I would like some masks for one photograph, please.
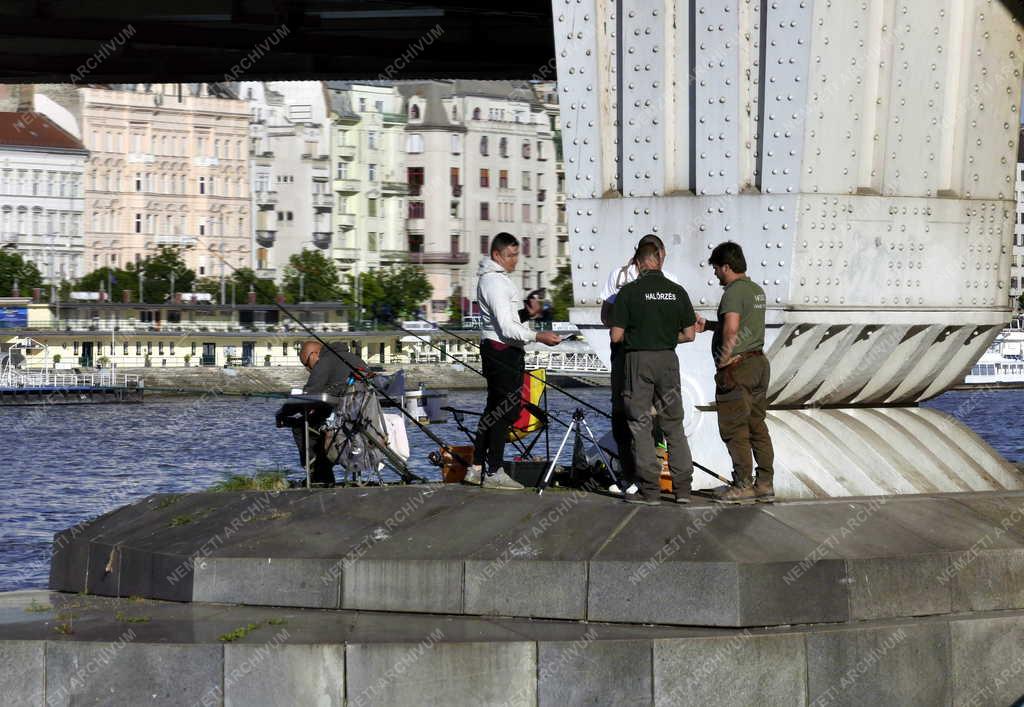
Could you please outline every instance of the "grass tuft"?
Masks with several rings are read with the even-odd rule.
[[[288,483],[284,472],[280,470],[261,470],[252,475],[238,474],[230,474],[210,487],[210,491],[244,491],[248,490],[263,491],[276,491],[288,489]]]
[[[249,623],[249,624],[238,628],[230,632],[221,635],[219,638],[222,642],[232,642],[240,639],[259,628],[260,624]]]

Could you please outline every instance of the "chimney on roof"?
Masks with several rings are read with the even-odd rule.
[[[16,109],[17,112],[34,112],[34,97],[35,89],[34,84],[24,84],[19,87],[18,94],[18,101]]]

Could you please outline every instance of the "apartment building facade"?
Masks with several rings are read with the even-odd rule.
[[[255,265],[258,276],[279,280],[291,256],[304,250],[317,249],[329,254],[333,246],[332,229],[333,198],[330,181],[330,158],[328,146],[330,126],[323,83],[314,81],[302,82],[242,82],[238,93],[249,105],[251,120],[249,150],[252,161]]]
[[[481,259],[489,257],[489,242],[497,232],[508,231],[521,240],[520,257],[516,279],[525,292],[548,285],[554,276],[557,250],[555,190],[557,186],[554,133],[544,108],[528,83],[456,80],[406,84],[399,87],[406,100],[406,143],[407,179],[410,186],[406,228],[410,261],[422,265],[433,287],[433,297],[427,308],[427,316],[440,321],[448,317],[449,300],[455,295],[463,312],[474,311],[476,292],[476,273]]]
[[[84,200],[84,175],[88,153],[78,137],[66,131],[44,114],[32,111],[0,113],[0,247],[11,248],[36,265],[48,285],[82,276],[85,268]]]
[[[77,89],[83,142],[90,153],[85,179],[85,272],[103,266],[122,267],[156,253],[161,245],[181,247],[184,260],[200,277],[230,275],[232,268],[252,266],[251,191],[249,169],[249,113],[247,104],[218,84],[123,84],[102,87],[90,86]]]
[[[386,83],[364,84],[356,82],[326,82],[332,118],[331,159],[335,202],[333,255],[341,273],[355,277],[360,273],[409,261],[405,231],[407,186],[405,166],[405,115],[403,98],[394,86]]]

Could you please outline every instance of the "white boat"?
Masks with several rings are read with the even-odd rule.
[[[1020,319],[1015,319],[999,334],[985,353],[974,365],[964,380],[964,386],[999,386],[1010,387],[1019,386],[1024,387],[1024,328]]]

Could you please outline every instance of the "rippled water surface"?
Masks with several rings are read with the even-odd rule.
[[[45,586],[48,577],[49,549],[54,532],[156,492],[185,492],[205,489],[229,472],[250,473],[258,469],[285,468],[295,475],[301,473],[290,431],[274,428],[274,414],[280,401],[255,398],[150,398],[142,405],[57,406],[44,409],[17,407],[0,408],[0,434],[6,446],[5,485],[8,490],[0,514],[0,590]],[[1015,415],[1018,403],[1024,402],[1024,391],[971,392],[950,392],[928,404],[959,417],[1011,461],[1024,460],[1024,444],[1018,432]],[[412,466],[420,475],[437,478],[437,471],[425,458],[437,445],[411,427]],[[455,407],[478,410],[483,406],[484,392],[452,392],[449,401]],[[608,389],[574,389],[570,392],[602,409],[608,409]],[[448,442],[465,443],[466,437],[453,422],[429,428]],[[577,403],[554,392],[550,408],[567,420]],[[596,435],[601,436],[608,428],[607,418],[592,412],[588,417]],[[552,425],[551,448],[559,442],[563,427]]]

